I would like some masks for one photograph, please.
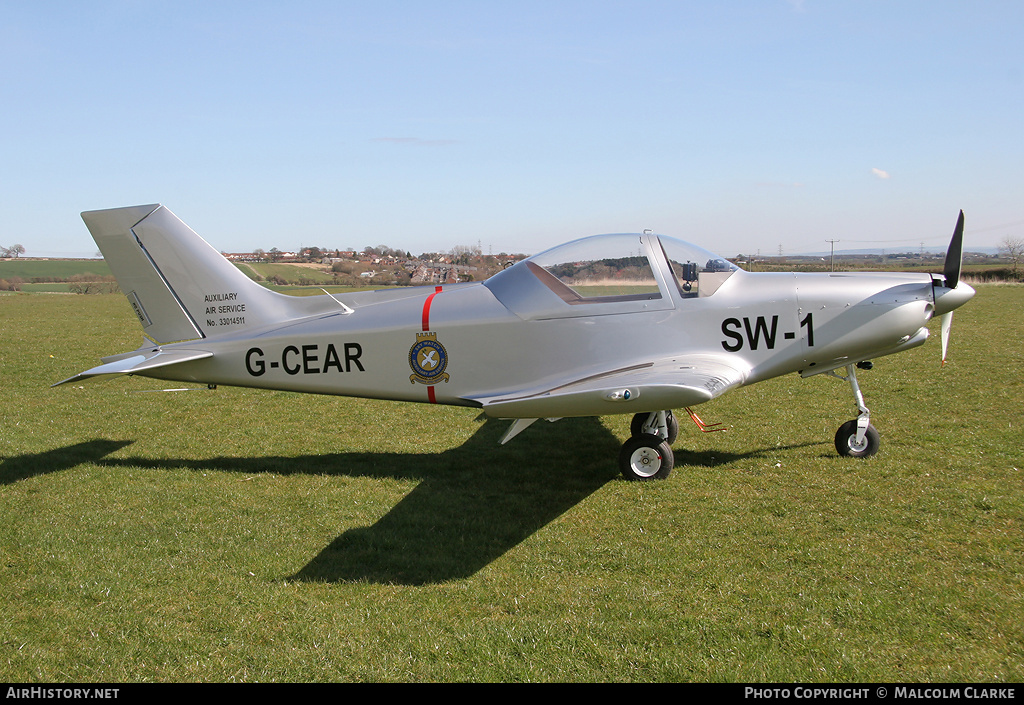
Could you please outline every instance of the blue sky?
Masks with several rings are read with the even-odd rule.
[[[162,202],[220,250],[239,251],[314,245],[343,248],[385,244],[418,253],[480,243],[485,251],[536,252],[564,241],[596,233],[654,229],[724,254],[822,251],[833,238],[839,248],[944,249],[961,207],[967,215],[966,247],[996,245],[1004,236],[1024,237],[1024,3],[843,0],[514,2],[215,2],[28,2],[0,0],[0,245],[22,243],[33,256],[91,256],[97,250],[78,214],[82,210]]]

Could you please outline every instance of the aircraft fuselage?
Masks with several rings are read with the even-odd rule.
[[[179,381],[444,404],[473,405],[472,399],[498,390],[507,395],[564,380],[568,374],[580,379],[606,370],[609,358],[625,369],[682,350],[731,358],[748,370],[744,385],[795,371],[810,375],[923,344],[934,303],[929,275],[762,273],[737,272],[709,298],[675,299],[670,306],[619,313],[528,319],[513,314],[485,284],[409,288],[399,297],[385,291],[377,302],[371,293],[353,297],[351,313],[330,313],[242,334],[168,345],[163,349],[198,347],[214,352],[213,357],[155,371],[152,376]],[[643,410],[641,401],[623,411]]]

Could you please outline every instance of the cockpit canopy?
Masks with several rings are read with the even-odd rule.
[[[645,234],[615,234],[596,236],[573,241],[533,256],[489,279],[486,284],[504,305],[524,318],[542,318],[593,315],[674,308],[675,300],[711,296],[737,269],[732,263],[699,247],[671,238]]]

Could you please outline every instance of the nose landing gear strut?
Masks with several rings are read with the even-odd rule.
[[[870,413],[865,404],[856,376],[856,366],[865,369],[871,369],[871,363],[864,361],[855,365],[851,364],[846,366],[847,376],[843,377],[834,371],[830,372],[831,375],[849,382],[853,391],[859,414],[857,418],[846,422],[839,427],[834,441],[837,452],[842,456],[860,458],[870,457],[878,451],[880,443],[879,433],[870,423]]]

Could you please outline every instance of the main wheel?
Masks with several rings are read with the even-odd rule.
[[[870,457],[878,451],[880,443],[879,433],[870,423],[867,428],[862,443],[857,443],[857,420],[852,420],[843,424],[838,430],[835,437],[835,447],[841,456],[861,458]]]
[[[671,410],[666,411],[666,421],[668,429],[668,437],[665,439],[669,445],[673,444],[678,436],[679,426],[678,421]],[[630,427],[631,436],[635,437],[644,434],[643,427],[650,415],[649,413],[637,413],[632,419]]]
[[[656,436],[644,434],[630,438],[623,444],[619,457],[620,470],[627,480],[638,481],[644,481],[667,478],[674,465],[674,455],[668,443]]]

